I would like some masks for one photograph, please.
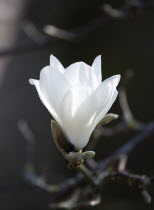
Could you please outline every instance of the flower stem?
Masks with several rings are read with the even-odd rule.
[[[81,172],[89,181],[93,186],[97,186],[99,183],[97,178],[93,176],[92,172],[83,164],[81,164],[78,168],[77,166],[77,170]]]

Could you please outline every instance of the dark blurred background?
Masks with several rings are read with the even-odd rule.
[[[133,113],[137,119],[145,123],[153,120],[154,116],[153,84],[154,80],[154,10],[148,6],[153,1],[144,1],[148,4],[138,8],[135,4],[130,8],[125,7],[125,1],[81,0],[76,1],[68,0],[48,0],[44,1],[40,0],[0,0],[0,210],[45,210],[50,202],[50,196],[40,190],[31,190],[27,189],[19,190],[13,188],[21,181],[24,171],[24,167],[26,160],[26,142],[18,127],[19,123],[23,120],[27,123],[34,135],[36,140],[33,159],[35,167],[35,171],[39,176],[45,168],[48,170],[47,183],[54,184],[62,182],[65,178],[73,176],[75,173],[67,168],[67,163],[55,146],[52,140],[50,128],[50,124],[51,116],[38,98],[36,91],[28,82],[29,78],[34,78],[38,79],[40,70],[45,66],[49,64],[49,57],[51,53],[61,61],[65,67],[74,62],[81,61],[81,60],[91,65],[93,60],[97,55],[102,54],[102,70],[104,79],[115,74],[122,74],[128,69],[133,69],[135,76],[129,83],[127,87],[128,100]],[[147,205],[139,193],[133,188],[121,183],[108,184],[103,187],[103,203],[96,209],[121,210],[141,210],[147,209],[152,210],[154,207],[154,203]],[[133,172],[150,175],[154,174],[154,154],[153,156],[154,143],[151,137],[138,146],[132,153],[129,158],[128,167]],[[100,142],[97,148],[96,159],[100,159],[112,153],[112,151],[130,138],[132,134],[128,134],[119,138],[106,138]],[[67,40],[49,36],[43,33],[43,27],[49,24],[78,35],[75,40]],[[126,16],[120,18],[110,17],[102,8],[103,3],[109,3],[114,7],[123,11]],[[117,100],[111,111],[120,114],[122,114]],[[150,187],[150,192],[154,198],[154,188]]]

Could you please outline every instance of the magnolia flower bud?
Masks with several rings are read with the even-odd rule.
[[[120,80],[120,75],[116,75],[111,77],[107,79],[102,82],[101,69],[101,56],[96,57],[91,67],[83,62],[78,62],[71,65],[65,69],[64,68],[57,58],[51,55],[50,60],[50,65],[43,68],[40,73],[40,80],[30,79],[30,84],[35,85],[40,98],[43,103],[49,111],[60,127],[67,138],[68,141],[72,144],[76,152],[82,149],[86,146],[93,131],[99,122],[104,118],[106,114],[109,110],[117,97],[118,93],[116,88]]]
[[[82,153],[83,159],[92,158],[95,156],[95,152],[93,151],[87,151]]]
[[[106,115],[105,116],[100,122],[99,125],[103,125],[107,124],[113,120],[116,120],[119,116],[116,114],[110,113]]]

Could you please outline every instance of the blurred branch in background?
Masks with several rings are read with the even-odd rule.
[[[71,43],[82,41],[86,39],[89,35],[97,29],[104,26],[106,24],[113,20],[123,19],[135,17],[137,15],[138,11],[143,11],[147,9],[153,9],[154,7],[154,3],[140,0],[124,0],[120,8],[113,8],[111,4],[102,3],[102,7],[99,9],[102,11],[102,15],[79,27],[67,30],[59,28],[53,25],[47,25],[41,30],[36,27],[32,22],[23,22],[22,27],[22,29],[26,34],[33,42],[28,44],[23,44],[19,46],[12,46],[8,45],[7,47],[5,46],[0,49],[0,56],[7,56],[34,51],[43,49],[44,48],[50,48],[56,41],[60,39]],[[20,1],[20,5],[21,3],[23,1]]]
[[[16,38],[16,36],[18,32],[19,27],[19,23],[20,23],[22,18],[24,9],[25,9],[25,5],[26,1],[24,0],[0,0],[0,46],[2,50],[0,50],[1,51],[3,52],[3,49],[11,49],[12,48]],[[8,60],[7,56],[6,58],[0,58],[0,85],[1,85],[3,77],[3,75],[6,69],[8,61]]]
[[[26,121],[25,120],[22,120],[18,121],[17,125],[19,130],[23,136],[27,143],[26,146],[27,144],[26,153],[26,164],[27,164],[26,166],[27,170],[34,170],[33,167],[33,156],[35,152],[35,144],[36,144],[34,135],[32,131],[29,127]]]
[[[137,0],[133,0],[129,1],[125,0],[122,5],[121,8],[115,9],[112,8],[112,5],[104,3],[102,5],[102,9],[101,7],[102,13],[103,14],[99,17],[94,19],[88,23],[87,24],[75,29],[72,29],[68,31],[61,29],[52,25],[48,25],[44,27],[44,32],[49,35],[66,41],[71,41],[71,42],[75,41],[79,41],[83,40],[92,32],[113,20],[120,19],[128,18],[130,17],[134,17],[139,9],[147,9],[154,8],[154,3],[148,3],[143,1]],[[135,7],[135,11],[134,9]]]

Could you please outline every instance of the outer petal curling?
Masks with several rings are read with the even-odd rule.
[[[103,102],[105,103],[100,103],[98,110],[92,124],[91,129],[90,136],[96,126],[103,118],[107,113],[115,101],[117,97],[118,93],[117,89],[116,88],[120,80],[120,75],[116,75],[114,76],[113,76],[107,79],[102,83],[102,88],[105,90],[106,88],[106,95],[109,95],[107,96],[106,97],[106,101]],[[97,95],[98,93],[97,97],[99,98],[100,93],[98,91]]]
[[[68,82],[62,74],[56,69],[52,68],[52,70],[50,66],[46,66],[48,67],[43,68],[40,74],[40,88],[44,96],[45,95],[48,100],[50,104],[55,110],[58,115],[60,114],[60,105],[65,94],[68,90],[70,87],[69,83]]]
[[[60,123],[60,119],[59,117],[50,103],[48,99],[48,97],[44,96],[46,95],[42,93],[40,88],[40,84],[39,80],[31,79],[29,79],[29,81],[31,85],[35,85],[37,91],[40,99],[44,105],[55,119],[56,119],[57,122]]]

